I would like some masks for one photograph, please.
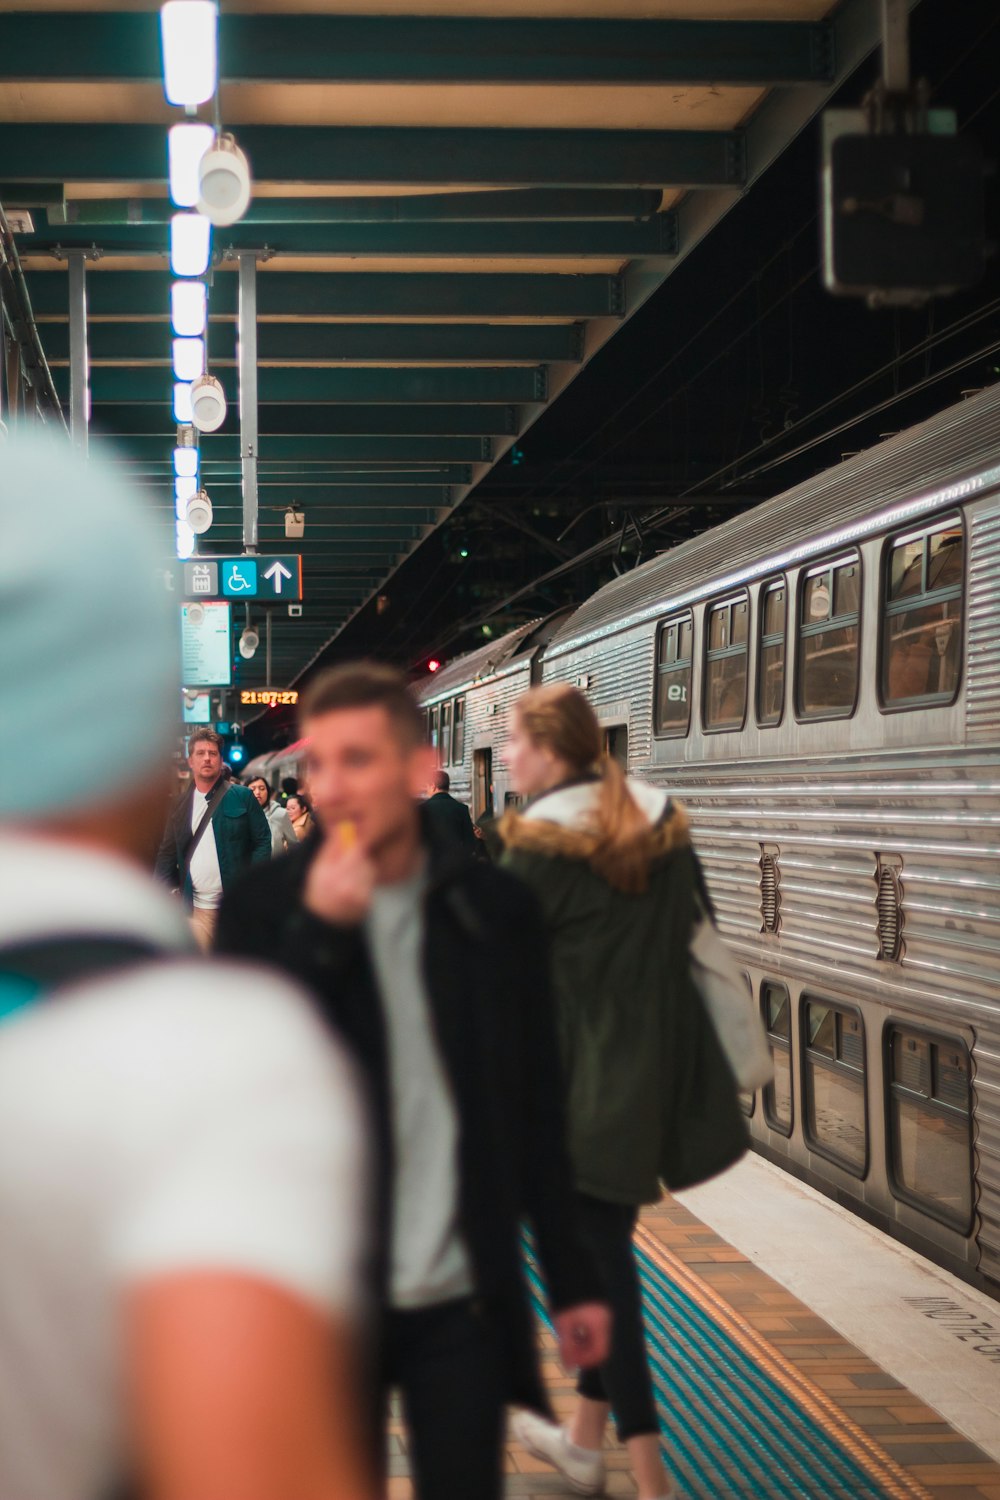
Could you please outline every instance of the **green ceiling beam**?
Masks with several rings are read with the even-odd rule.
[[[356,465],[337,469],[324,464],[268,463],[262,458],[258,460],[259,493],[294,488],[318,503],[327,503],[328,494],[339,495],[338,504],[353,501],[355,496],[368,502],[379,490],[401,486],[425,486],[421,493],[424,504],[434,503],[434,490],[444,485],[466,485],[472,482],[472,465],[439,465],[422,469],[404,466],[394,469],[383,466],[369,473],[359,472]],[[156,460],[134,461],[128,467],[128,475],[134,479],[160,482],[173,477],[172,438],[162,444]],[[203,447],[200,465],[202,477],[218,486],[243,485],[239,462],[214,460]]]
[[[359,551],[366,555],[382,556],[398,552],[407,543],[421,540],[426,533],[426,527],[412,522],[408,524],[396,524],[392,535],[383,540],[366,525],[351,526],[323,520],[308,513],[306,523],[307,529],[304,544],[321,533],[324,541],[355,554]],[[227,522],[223,517],[223,525],[241,525],[241,521]],[[220,509],[216,504],[213,495],[213,509],[217,514]],[[436,517],[426,524],[434,524]],[[217,530],[214,522],[213,533]],[[296,543],[297,549],[303,544]]]
[[[624,294],[622,278],[603,275],[511,274],[394,273],[358,272],[324,274],[300,272],[262,271],[257,278],[258,317],[264,319],[391,316],[492,318],[619,316]],[[157,271],[96,271],[87,276],[87,317],[122,316],[144,319],[168,317],[170,275]],[[28,284],[36,317],[68,317],[68,277],[55,270],[29,273]],[[216,316],[236,317],[238,280],[235,270],[216,273],[210,296],[210,312]]]
[[[407,436],[341,435],[302,435],[288,436],[262,425],[261,465],[289,460],[318,463],[433,463],[437,461],[469,464],[492,461],[493,445],[488,437],[427,435]],[[91,431],[90,440],[112,461],[154,461],[171,450],[173,431],[169,424],[150,423],[146,417],[144,426],[135,430],[137,435],[116,439],[96,430]],[[202,452],[211,460],[240,462],[240,443],[238,433],[221,432],[202,437]]]
[[[258,389],[261,402],[321,403],[360,402],[399,404],[544,402],[546,385],[545,368],[512,366],[495,368],[351,368],[266,367],[258,369]],[[94,405],[151,402],[161,403],[172,395],[172,376],[169,369],[99,366],[90,369],[90,387]],[[215,372],[225,388],[227,400],[231,405],[238,401],[237,370],[225,367]],[[52,372],[61,401],[69,400],[69,369],[60,366]]]
[[[345,324],[261,323],[258,327],[258,361],[317,361],[334,365],[339,361],[407,362],[424,360],[520,362],[580,361],[584,331],[581,324]],[[87,333],[91,364],[107,361],[171,363],[171,330],[169,323],[132,321],[128,323],[92,323]],[[209,323],[209,363],[236,363],[236,323],[219,321]],[[42,342],[50,364],[69,362],[69,323],[43,325]]]
[[[375,487],[355,487],[335,485],[321,488],[303,487],[300,498],[309,514],[343,506],[353,507],[375,515],[385,509],[409,511],[414,508],[435,509],[450,507],[453,497],[449,486],[440,484],[436,486],[414,486],[403,481],[396,485],[388,483]],[[212,493],[221,495],[223,503],[241,503],[233,497],[233,491],[242,489],[239,483],[224,483],[205,474],[206,482],[212,485]],[[276,497],[276,487],[263,483],[260,488],[262,510],[267,510],[268,496]],[[274,508],[283,515],[289,502],[282,494],[280,506]],[[405,519],[408,523],[413,518],[408,515]]]
[[[223,79],[337,82],[475,82],[629,84],[762,84],[823,82],[833,75],[831,28],[818,23],[667,20],[573,19],[301,15],[223,15],[219,26]],[[56,79],[159,79],[161,62],[156,14],[32,14],[28,9],[0,16],[0,77]]]
[[[262,405],[259,411],[260,448],[265,453],[267,433],[315,435],[371,435],[422,436],[436,433],[445,435],[512,436],[519,430],[519,408],[511,405],[340,405],[305,404],[288,406]],[[165,398],[162,406],[150,404],[103,405],[95,403],[92,421],[93,429],[109,435],[162,434],[169,440],[173,430],[170,402]],[[230,433],[238,432],[237,418],[231,410],[226,422]]]
[[[346,127],[241,126],[238,135],[259,181],[355,184],[381,183],[417,186],[451,183],[478,185],[589,187],[742,186],[747,178],[743,134],[736,131]],[[166,181],[166,133],[161,125],[137,125],[5,123],[0,128],[0,153],[8,180]]]
[[[485,255],[519,257],[623,257],[671,255],[676,248],[676,218],[671,212],[632,222],[582,220],[392,224],[279,224],[241,223],[215,233],[215,249],[266,249],[276,255],[468,257]],[[96,248],[106,255],[140,254],[165,255],[169,235],[165,224],[101,226],[80,222],[38,228],[35,233],[17,237],[21,255],[43,252],[54,247]]]
[[[254,198],[240,223],[244,225],[397,225],[443,223],[566,221],[632,221],[650,218],[659,211],[663,195],[658,189],[528,189],[392,196],[276,197]],[[37,198],[38,203],[57,205],[48,210],[48,224],[166,225],[174,210],[168,200],[151,198],[111,199],[77,199],[61,204],[61,185],[29,184],[30,190],[52,195]],[[24,190],[12,184],[8,190],[13,193]]]

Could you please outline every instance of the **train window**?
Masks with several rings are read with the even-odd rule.
[[[970,1057],[964,1043],[900,1026],[888,1027],[890,1181],[897,1196],[961,1231],[968,1230],[972,1215],[972,1177]]]
[[[429,710],[428,727],[428,742],[433,748],[437,749],[439,745],[440,721],[440,710],[438,706],[434,706]]]
[[[855,706],[859,671],[861,562],[855,555],[810,569],[802,580],[798,662],[798,711],[802,718],[846,717],[852,714]]]
[[[761,991],[761,1003],[774,1069],[774,1079],[763,1089],[763,1103],[765,1118],[771,1128],[787,1136],[791,1135],[793,1120],[793,1104],[791,1054],[791,1006],[788,991],[784,985],[776,982],[764,981]]]
[[[605,754],[618,762],[622,769],[628,771],[628,728],[626,724],[603,726],[603,749]]]
[[[881,651],[881,698],[883,706],[901,708],[954,701],[960,677],[964,538],[960,519],[952,516],[931,529],[894,538],[888,543],[885,567]]]
[[[745,592],[740,596],[708,606],[707,614],[705,663],[704,722],[705,730],[741,729],[745,718],[748,670],[749,600]]]
[[[808,998],[803,1003],[803,1100],[805,1135],[811,1147],[858,1177],[864,1177],[867,1167],[866,1077],[864,1027],[859,1012]]]
[[[762,726],[778,724],[782,718],[785,685],[786,591],[785,581],[781,579],[764,584],[761,595],[760,630],[756,702],[757,723]]]
[[[461,765],[464,761],[465,737],[465,698],[457,698],[454,702],[452,739],[452,764]]]
[[[446,702],[441,704],[440,715],[439,759],[442,766],[450,765],[452,750],[452,702]]]
[[[682,737],[688,733],[690,718],[690,704],[693,626],[691,614],[687,613],[664,623],[661,627],[658,640],[658,663],[655,710],[655,732],[660,736]]]

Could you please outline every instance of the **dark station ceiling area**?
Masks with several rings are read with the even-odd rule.
[[[242,540],[237,322],[239,255],[256,265],[261,552],[303,551],[303,618],[274,611],[271,685],[290,685],[317,662],[372,652],[417,669],[431,653],[444,658],[586,593],[623,568],[830,463],[861,441],[824,432],[922,379],[932,410],[955,397],[954,383],[929,376],[989,340],[973,314],[988,304],[989,288],[922,313],[874,314],[827,297],[818,284],[818,113],[838,92],[855,105],[871,78],[880,22],[878,0],[418,0],[223,0],[219,32],[219,118],[251,159],[255,196],[241,222],[215,232],[209,288],[209,370],[223,382],[230,411],[222,429],[201,439],[202,476],[216,512],[201,555],[240,552]],[[84,252],[93,451],[109,452],[172,514],[172,389],[166,132],[185,116],[164,101],[156,4],[0,3],[0,205],[19,231],[14,238],[58,401],[69,395],[69,265]],[[997,6],[924,0],[913,16],[913,63],[992,147]],[[904,424],[896,409],[865,417],[864,441]],[[284,513],[293,504],[306,515],[303,541],[285,542]],[[238,667],[242,686],[266,683],[262,653]],[[958,318],[973,320],[939,353],[942,331]],[[965,360],[958,384],[983,384],[982,372]],[[282,732],[273,714],[257,735]]]

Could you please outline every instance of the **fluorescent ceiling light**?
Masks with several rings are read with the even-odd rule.
[[[191,399],[191,382],[178,382],[174,384],[173,399],[173,412],[175,422],[182,425],[191,424],[193,417]]]
[[[211,225],[205,217],[196,213],[179,213],[172,216],[170,231],[170,263],[173,274],[179,276],[202,276],[208,268],[211,245]]]
[[[193,532],[185,520],[178,519],[176,526],[176,551],[179,559],[186,560],[192,556],[194,550],[195,540]]]
[[[178,504],[185,503],[193,497],[198,488],[197,476],[175,477],[174,487],[175,491],[175,499]]]
[[[175,106],[197,105],[208,101],[216,92],[217,72],[217,7],[214,0],[168,0],[161,8],[161,38],[166,101]]]
[[[205,343],[202,337],[178,337],[173,339],[173,370],[177,381],[193,381],[204,372],[205,365]]]
[[[198,337],[205,333],[207,314],[206,287],[202,281],[175,281],[171,286],[171,316],[173,331],[177,336]]]
[[[173,452],[173,464],[175,476],[179,478],[194,478],[198,475],[199,461],[199,450],[194,447],[185,447],[177,446]]]
[[[211,125],[203,123],[186,123],[173,126],[168,133],[168,149],[170,196],[177,207],[193,207],[197,201],[199,193],[198,169],[201,159],[215,141],[215,131]]]

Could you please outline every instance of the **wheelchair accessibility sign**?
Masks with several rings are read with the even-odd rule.
[[[223,594],[228,597],[238,598],[242,597],[249,598],[256,597],[258,587],[257,560],[250,558],[239,558],[226,561],[220,569]]]

